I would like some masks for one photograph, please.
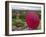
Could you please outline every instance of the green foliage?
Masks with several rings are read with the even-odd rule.
[[[25,13],[24,12],[26,11],[19,11],[20,15],[21,23],[21,27],[24,28],[25,28]],[[17,24],[18,22],[18,17],[16,16],[12,16],[12,24],[16,26],[19,24]]]

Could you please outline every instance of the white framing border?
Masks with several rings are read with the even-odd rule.
[[[40,4],[41,5],[35,4],[26,4],[14,3],[9,3],[9,34],[21,34],[32,33],[40,33],[44,31],[44,22],[43,24],[44,19],[43,16],[44,18],[44,13],[42,12],[44,12],[43,8],[44,6]],[[16,5],[14,4],[18,5],[16,4],[21,5],[25,5],[34,6],[38,6],[39,7],[40,5],[41,9],[41,13],[42,11],[41,16],[41,30],[33,30],[29,31],[31,30],[25,31],[12,31],[12,18],[11,20],[12,16],[12,12],[11,8],[12,10],[11,5]]]

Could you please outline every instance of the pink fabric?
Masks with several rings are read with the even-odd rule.
[[[29,28],[30,29],[36,29],[38,27],[40,20],[40,19],[36,12],[33,11],[29,12],[31,11],[27,12],[26,17],[26,21],[27,25]]]

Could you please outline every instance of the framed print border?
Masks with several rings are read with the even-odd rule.
[[[16,36],[21,35],[27,35],[38,34],[45,34],[45,3],[41,3],[33,2],[24,2],[12,1],[5,1],[5,35],[8,36],[15,36],[18,35]],[[22,3],[33,4],[39,4],[44,5],[44,22],[43,20],[44,24],[44,32],[40,33],[33,33],[21,34],[12,34],[10,35],[9,32],[9,3]]]

